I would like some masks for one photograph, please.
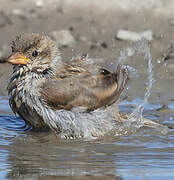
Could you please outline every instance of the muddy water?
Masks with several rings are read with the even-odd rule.
[[[161,179],[163,178],[174,179],[174,129],[170,129],[166,136],[155,130],[145,128],[141,128],[134,134],[128,136],[116,137],[109,137],[102,139],[93,141],[71,140],[63,140],[57,139],[52,133],[35,133],[30,131],[30,127],[24,123],[22,119],[12,113],[8,105],[8,97],[0,97],[0,179],[35,179],[33,180],[42,179],[46,180],[51,179],[69,179],[70,176],[75,179],[157,179]],[[174,127],[174,113],[172,112],[174,109],[174,102],[170,101],[166,110],[160,110],[161,106],[160,104],[147,104],[145,107],[144,116],[161,123]],[[125,100],[120,103],[120,110],[127,112],[131,112],[135,106],[141,102],[143,98],[137,98],[130,101]]]

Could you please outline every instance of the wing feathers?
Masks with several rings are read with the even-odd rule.
[[[120,95],[127,81],[127,72],[119,65],[116,73],[101,73],[97,75],[94,75],[87,70],[81,67],[76,70],[75,66],[70,68],[70,65],[68,71],[66,66],[62,71],[66,71],[63,77],[55,78],[54,80],[50,80],[43,84],[41,88],[41,94],[46,104],[51,107],[55,109],[65,109],[69,110],[76,107],[84,107],[88,110],[93,110],[105,106],[109,105],[116,101]]]

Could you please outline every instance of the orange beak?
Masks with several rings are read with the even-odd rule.
[[[28,61],[29,63],[29,58],[27,58],[21,53],[20,53],[16,52],[18,53],[14,53],[8,58],[7,62],[14,64],[23,64],[23,65],[27,64]]]

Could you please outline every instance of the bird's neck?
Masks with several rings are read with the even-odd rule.
[[[25,66],[14,66],[13,73],[13,75],[11,79],[8,87],[8,91],[10,96],[14,95],[14,94],[18,96],[22,96],[25,94],[30,94],[30,96],[38,96],[39,94],[39,86],[47,80],[45,79],[51,78],[53,75],[50,69],[49,68],[44,70],[45,71],[39,71],[32,69],[32,70]]]

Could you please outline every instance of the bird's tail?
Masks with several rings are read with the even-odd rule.
[[[143,118],[144,122],[144,127],[149,127],[150,128],[157,129],[161,132],[165,134],[168,132],[169,128],[168,126],[160,124],[146,118]]]
[[[165,125],[160,124],[149,119],[143,117],[143,127],[146,127],[155,129],[159,129],[159,130],[167,132],[167,131],[171,128]],[[129,114],[121,112],[119,112],[120,117],[120,121],[123,122],[127,121],[129,116]]]

